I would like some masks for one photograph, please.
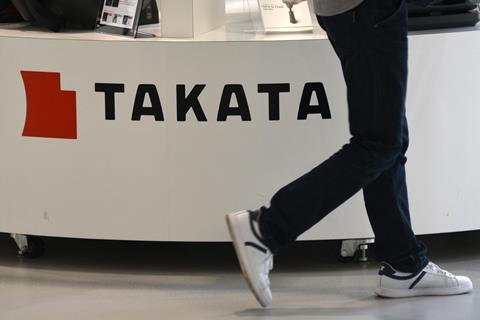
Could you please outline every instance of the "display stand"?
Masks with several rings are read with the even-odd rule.
[[[131,0],[127,1],[111,0],[104,0],[99,10],[96,29],[97,32],[129,36],[136,38],[139,34],[138,30],[141,10],[143,6],[143,0]]]
[[[260,7],[258,1],[256,0],[243,0],[244,6],[248,12],[249,13],[250,21],[251,28],[247,28],[243,31],[245,32],[250,33],[265,33],[265,29],[264,29],[260,11]]]
[[[173,38],[189,38],[197,36],[222,26],[225,24],[225,0],[163,0],[160,2],[161,22],[161,29],[162,37]]]

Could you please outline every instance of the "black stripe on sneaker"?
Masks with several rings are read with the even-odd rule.
[[[426,274],[426,273],[424,270],[418,277],[411,285],[409,288],[409,289],[413,289],[421,280]]]
[[[388,277],[395,280],[409,280],[414,278],[418,276],[422,271],[422,270],[419,271],[405,276],[401,276],[395,275],[396,272],[390,265],[386,264],[382,264],[382,266],[379,272],[379,275]]]
[[[245,242],[244,245],[246,246],[250,246],[264,253],[265,254],[267,254],[267,249],[264,248],[257,244],[253,242]]]

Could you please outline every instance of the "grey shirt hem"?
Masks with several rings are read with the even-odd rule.
[[[332,16],[340,14],[350,10],[356,7],[361,4],[364,0],[314,0],[314,6],[315,14],[322,16]]]

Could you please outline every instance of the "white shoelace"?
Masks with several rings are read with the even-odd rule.
[[[449,272],[440,268],[439,266],[431,262],[427,266],[432,272],[444,275],[451,278],[455,278],[455,276]]]

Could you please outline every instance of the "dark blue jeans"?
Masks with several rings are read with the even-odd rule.
[[[375,250],[377,259],[390,263],[397,269],[406,272],[415,272],[423,268],[428,262],[425,245],[417,240],[411,226],[405,173],[406,153],[408,146],[408,131],[405,106],[406,99],[408,64],[407,13],[405,0],[365,0],[359,7],[339,15],[328,17],[318,17],[319,23],[327,33],[334,49],[340,60],[347,89],[350,129],[352,138],[342,149],[308,173],[278,191],[272,199],[270,207],[262,207],[259,220],[261,231],[268,246],[274,251],[291,242],[356,193],[362,189],[368,215],[376,240]]]

